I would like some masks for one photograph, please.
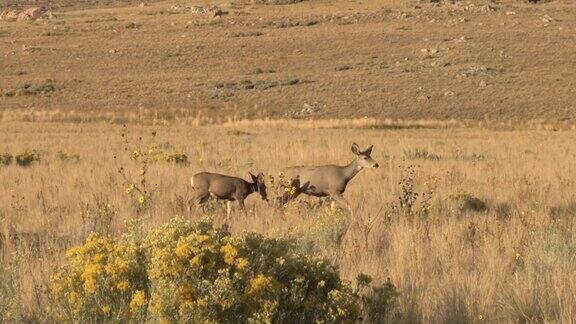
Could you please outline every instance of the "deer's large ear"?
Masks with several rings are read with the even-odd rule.
[[[265,177],[263,173],[261,172],[260,172],[257,177],[257,180],[262,183],[266,182],[265,181]]]
[[[362,154],[364,154],[370,156],[372,152],[373,146],[372,144],[371,146],[367,148],[367,149],[362,152]]]
[[[256,182],[257,181],[257,177],[253,174],[250,172],[249,173],[249,174],[253,182]]]
[[[360,153],[360,149],[358,145],[359,144],[353,143],[351,149],[353,154],[354,153],[355,155],[359,155]]]

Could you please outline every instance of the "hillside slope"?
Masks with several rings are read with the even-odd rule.
[[[215,4],[228,14],[220,16],[191,12],[188,3],[165,2],[96,9],[91,7],[55,10],[53,19],[29,23],[0,21],[0,88],[4,94],[0,99],[0,110],[25,108],[70,110],[105,113],[146,109],[168,114],[175,111],[200,112],[206,116],[327,118],[368,117],[415,119],[525,120],[529,119],[562,120],[576,119],[576,4],[561,0],[536,5],[518,1],[487,5],[483,1],[436,5],[406,1],[378,1],[315,0],[288,5],[266,5],[199,1],[197,5]]]

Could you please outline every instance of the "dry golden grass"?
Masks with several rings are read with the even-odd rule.
[[[247,177],[247,171],[275,174],[283,167],[298,164],[348,163],[352,158],[349,145],[355,140],[362,146],[374,144],[373,158],[381,164],[380,169],[362,171],[351,183],[345,195],[352,205],[355,215],[332,219],[324,217],[322,208],[309,208],[302,202],[290,205],[284,214],[277,213],[254,196],[249,197],[247,205],[252,212],[247,218],[236,212],[231,222],[232,232],[255,231],[274,236],[294,235],[315,244],[315,249],[337,264],[345,278],[353,279],[360,271],[371,275],[380,282],[390,277],[401,293],[398,308],[400,322],[574,322],[576,318],[576,221],[575,173],[576,135],[575,131],[517,130],[492,131],[481,128],[454,128],[392,129],[388,127],[370,128],[359,122],[322,122],[304,127],[295,122],[260,122],[205,126],[170,125],[129,126],[129,138],[135,143],[140,135],[146,148],[155,130],[157,143],[169,142],[174,150],[188,154],[191,166],[151,165],[148,176],[153,196],[145,228],[152,228],[177,215],[198,218],[200,212],[186,213],[186,203],[192,193],[188,178],[195,172],[207,170]],[[65,248],[81,242],[88,232],[94,229],[93,218],[105,216],[101,209],[114,210],[110,233],[117,234],[125,231],[125,222],[137,215],[134,201],[124,193],[126,185],[117,172],[118,167],[124,167],[134,176],[139,168],[130,161],[121,137],[122,126],[112,124],[26,123],[3,121],[0,130],[0,152],[16,154],[30,148],[43,152],[42,161],[26,168],[13,165],[0,168],[1,274],[12,274],[17,289],[15,303],[9,311],[23,319],[50,320],[49,301],[44,291],[53,270],[60,264]],[[399,182],[414,181],[414,191],[430,196],[429,210],[424,212],[419,199],[409,214],[398,203],[403,194]],[[465,192],[486,201],[486,212],[460,211],[450,197]],[[58,156],[59,150],[69,155],[79,154],[79,161],[62,161]],[[429,159],[408,159],[415,151],[428,152]],[[216,209],[216,221],[222,222],[225,211]],[[347,230],[340,241],[333,234],[343,233],[341,220]],[[406,176],[410,165],[414,165],[414,176]]]

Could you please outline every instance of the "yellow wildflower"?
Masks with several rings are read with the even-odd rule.
[[[257,296],[264,292],[278,289],[278,283],[272,278],[262,274],[260,274],[251,280],[248,289],[247,293],[250,295]]]
[[[127,291],[130,287],[130,283],[126,280],[122,280],[124,281],[120,281],[116,286],[120,291]]]
[[[146,304],[146,297],[144,292],[140,290],[137,290],[133,295],[132,299],[130,303],[130,308],[134,310],[135,310],[141,307]]]
[[[146,201],[146,200],[144,196],[140,196],[138,199],[138,201],[142,206]]]
[[[96,279],[90,276],[91,277],[87,277],[84,282],[84,287],[87,292],[91,293],[95,293],[97,289],[97,284]]]
[[[102,307],[102,312],[106,315],[110,314],[111,308],[108,306],[106,305]]]
[[[196,238],[197,241],[201,243],[204,243],[211,240],[211,237],[208,235],[197,235]]]
[[[70,292],[68,295],[68,300],[70,304],[75,305],[78,301],[78,297],[76,293],[74,292]]]
[[[196,305],[199,307],[205,307],[207,304],[206,300],[201,298],[197,300],[196,301]]]
[[[135,188],[134,184],[132,184],[127,188],[126,189],[126,194],[132,194]]]
[[[202,263],[202,259],[201,259],[200,255],[197,255],[193,257],[190,262],[193,267],[200,267]]]
[[[236,249],[232,244],[229,243],[227,244],[221,248],[221,249],[222,254],[223,252],[225,264],[226,263],[230,265],[234,264],[235,259],[238,253]]]
[[[245,258],[238,258],[236,261],[236,265],[237,269],[242,271],[246,269],[249,265],[249,261]]]
[[[176,255],[183,257],[189,256],[191,253],[192,252],[190,247],[187,243],[180,241],[177,244],[176,251],[175,249]]]

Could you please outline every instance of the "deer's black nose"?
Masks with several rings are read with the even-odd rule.
[[[379,165],[377,162],[374,166],[374,168],[378,168],[379,166]]]

